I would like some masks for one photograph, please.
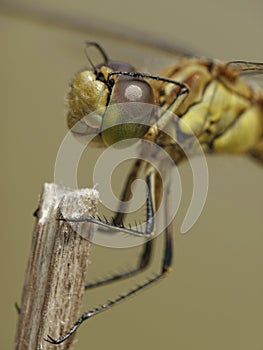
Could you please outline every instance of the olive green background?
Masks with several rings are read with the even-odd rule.
[[[175,255],[173,272],[166,280],[137,297],[90,321],[79,330],[75,349],[149,349],[170,348],[184,350],[232,350],[263,349],[263,281],[262,277],[263,245],[262,211],[263,207],[263,168],[252,161],[242,157],[219,157],[209,159],[210,184],[208,197],[203,213],[191,232],[184,236],[178,233],[184,212],[182,208],[175,224]],[[135,49],[131,44],[129,53],[124,50],[129,44],[106,40],[101,37],[50,25],[1,10],[0,19],[1,51],[1,131],[1,233],[0,237],[1,307],[0,348],[12,349],[17,317],[13,302],[20,300],[34,221],[32,214],[37,205],[38,197],[44,182],[52,182],[56,154],[67,130],[64,115],[64,97],[72,75],[87,63],[82,47],[85,39],[101,40],[111,53],[132,60],[132,53]],[[220,59],[245,59],[262,61],[263,5],[261,0],[185,1],[164,0],[159,3],[144,1],[81,1],[50,0],[41,3],[45,8],[87,18],[97,19],[98,23],[109,22],[116,26],[120,25],[166,39],[174,43],[184,44],[188,48]],[[90,277],[98,276],[130,266],[136,261],[137,251],[110,249],[94,246],[91,259]],[[90,292],[85,299],[83,310],[93,307],[143,279],[142,278]],[[158,62],[158,57],[140,48],[135,55],[142,66]],[[191,181],[190,171],[185,165],[182,169],[183,183],[186,188]],[[156,251],[156,269],[161,252],[161,245]],[[39,4],[33,1],[23,1],[24,5]],[[81,171],[86,172],[83,165]]]

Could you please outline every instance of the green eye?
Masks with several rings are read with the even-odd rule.
[[[102,130],[102,138],[106,146],[115,144],[117,142],[136,138],[142,138],[148,129],[150,118],[153,112],[154,106],[154,94],[150,85],[145,81],[141,79],[137,79],[126,77],[120,77],[113,87],[109,106],[108,106],[103,119]]]
[[[131,142],[131,139],[134,139],[142,138],[148,129],[148,126],[142,124],[134,123],[127,123],[126,121],[126,123],[107,128],[107,129],[102,132],[102,138],[106,146],[114,145],[115,144],[120,141],[125,141],[123,140],[130,141],[130,142],[123,144],[124,148],[131,144],[135,142],[134,140]]]

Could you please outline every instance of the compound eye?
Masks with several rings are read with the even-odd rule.
[[[140,79],[122,76],[117,81],[114,86],[112,94],[112,98],[115,103],[134,102],[154,104],[155,100],[154,93],[152,88],[150,84],[144,80]]]
[[[113,72],[118,72],[116,71],[123,72],[134,72],[135,70],[135,68],[131,65],[125,62],[117,61],[112,61],[110,60],[105,63],[101,64],[96,67],[98,70],[103,66],[105,66],[111,69],[112,69]]]
[[[155,110],[154,101],[155,103],[154,93],[152,87],[144,80],[131,77],[120,76],[113,86],[110,102],[104,115],[101,134],[103,141],[107,146],[114,145],[120,141],[124,141],[124,147],[133,143],[144,136],[150,125],[150,119]]]
[[[109,61],[106,65],[114,71],[129,72],[134,72],[135,70],[135,68],[131,65],[125,62],[117,61]]]

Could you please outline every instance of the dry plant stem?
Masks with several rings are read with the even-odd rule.
[[[98,193],[94,190],[85,190],[75,191],[52,184],[45,184],[40,200],[39,209],[37,213],[37,220],[34,230],[24,286],[15,342],[15,350],[45,350],[50,349],[54,350],[54,346],[44,340],[49,334],[56,339],[63,334],[72,326],[79,316],[87,269],[90,245],[89,240],[80,235],[80,230],[88,238],[92,235],[93,225],[86,223],[74,224],[74,228],[68,223],[57,220],[61,213],[68,218],[95,214],[98,200]],[[71,349],[73,337],[67,341],[55,347],[56,349]]]

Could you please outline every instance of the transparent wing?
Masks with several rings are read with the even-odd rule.
[[[232,61],[228,62],[228,66],[229,66],[238,70],[243,77],[253,82],[262,87],[263,87],[263,75],[262,77],[263,71],[263,63],[261,62],[254,62],[238,60],[236,61]]]
[[[258,74],[263,73],[263,63],[261,62],[260,62],[240,61],[242,60],[238,61],[232,61],[228,62],[228,66],[230,66],[236,69],[241,72],[245,72],[254,74]]]

